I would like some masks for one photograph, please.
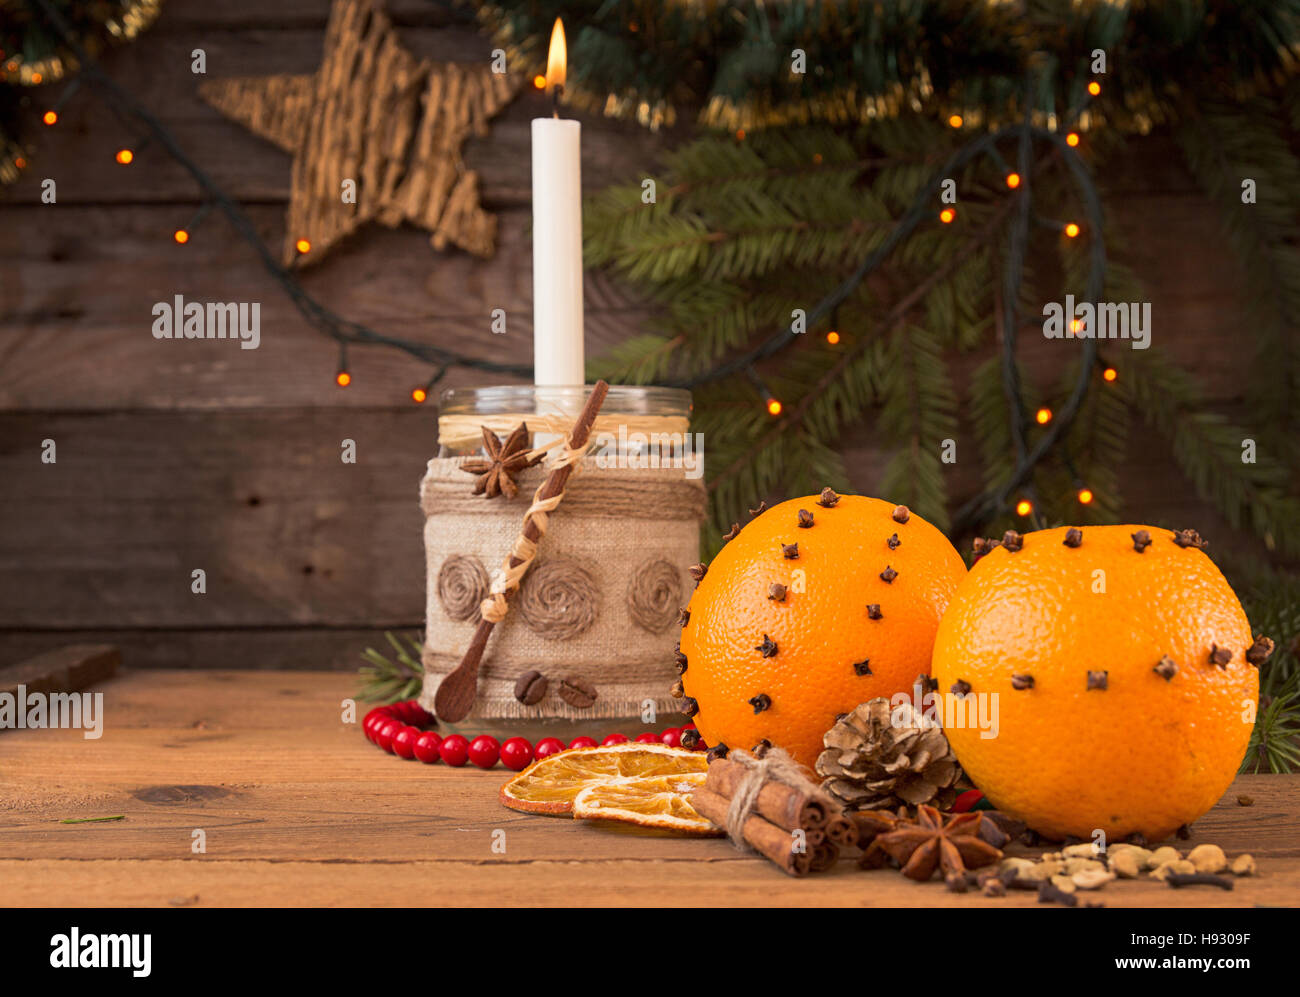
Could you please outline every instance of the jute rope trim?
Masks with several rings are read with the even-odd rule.
[[[584,633],[596,620],[599,600],[598,586],[590,574],[575,560],[561,558],[539,561],[522,584],[516,601],[519,613],[525,624],[538,636],[550,640],[570,640]]]
[[[508,615],[509,607],[505,593],[516,590],[535,559],[539,542],[545,535],[549,526],[549,514],[559,506],[568,489],[550,498],[541,498],[541,491],[545,484],[545,477],[534,494],[532,502],[523,519],[523,525],[512,546],[510,553],[503,562],[501,579],[494,585],[491,594],[480,603],[480,612],[483,619],[499,624]],[[573,465],[571,476],[580,473],[582,466],[580,462],[591,445],[590,441],[577,449],[566,439],[561,453],[548,463],[547,474],[566,466]],[[538,541],[532,541],[526,536],[524,529],[530,521],[538,533]],[[519,561],[511,567],[511,561],[515,559]]]
[[[565,501],[566,516],[626,520],[678,521],[682,520],[701,521],[705,512],[707,496],[702,478],[686,478],[681,468],[636,468],[600,467],[589,457],[581,464],[582,476],[576,485],[571,481]],[[432,458],[421,484],[421,506],[425,516],[497,516],[518,506],[505,497],[488,500],[472,493],[473,479],[459,467],[467,458]],[[541,466],[523,470],[515,479],[524,494],[545,479],[546,471]]]
[[[653,634],[662,633],[676,621],[680,608],[683,604],[681,575],[677,566],[663,558],[657,558],[646,562],[637,568],[629,579],[626,598],[629,617],[636,625]]]
[[[523,421],[535,433],[563,439],[572,427],[574,415],[557,409],[553,412],[531,411],[441,415],[438,421],[439,444],[452,450],[478,447],[482,438],[482,428],[486,427],[499,436],[506,436]],[[648,445],[650,436],[657,434],[662,438],[681,440],[689,431],[689,418],[677,416],[653,416],[619,413],[603,413],[597,415],[590,432],[594,443],[603,433],[618,438],[621,430],[627,435],[643,434]]]
[[[726,830],[730,839],[739,849],[752,850],[745,841],[743,831],[745,823],[753,813],[760,790],[766,782],[775,781],[798,790],[812,792],[816,789],[803,770],[782,748],[771,747],[760,760],[743,750],[733,750],[727,754],[728,760],[737,762],[746,770],[731,800],[726,817]]]

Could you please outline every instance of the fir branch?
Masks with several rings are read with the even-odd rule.
[[[422,641],[413,635],[399,635],[387,630],[384,635],[395,655],[391,659],[373,648],[366,648],[362,656],[369,663],[360,667],[358,672],[364,682],[356,697],[360,700],[390,702],[412,698],[421,691],[423,684]]]

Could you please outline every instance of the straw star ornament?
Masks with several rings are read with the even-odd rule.
[[[490,256],[495,244],[496,218],[481,208],[477,174],[463,165],[460,151],[470,134],[486,134],[487,124],[517,93],[520,81],[510,74],[494,73],[490,65],[441,63],[416,58],[402,47],[391,22],[373,0],[335,0],[327,26],[322,64],[315,74],[235,78],[204,82],[198,92],[213,107],[294,156],[283,260],[287,264],[307,251],[306,258],[315,263],[346,237],[372,221],[394,228],[405,221],[431,231],[434,249],[454,246],[481,257]],[[352,181],[356,196],[349,199],[347,181]]]

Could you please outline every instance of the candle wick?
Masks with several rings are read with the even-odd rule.
[[[552,91],[553,118],[558,119],[559,117],[558,111],[560,98],[564,88],[562,83],[556,84]]]

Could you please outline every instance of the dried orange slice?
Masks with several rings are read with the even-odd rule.
[[[630,742],[616,745],[571,749],[548,756],[513,777],[500,791],[500,800],[506,807],[525,812],[551,814],[568,814],[572,812],[574,799],[580,791],[590,786],[638,778],[707,772],[707,759],[703,753],[664,745]]]
[[[574,818],[614,821],[650,828],[661,829],[700,835],[720,835],[724,831],[694,810],[687,798],[690,793],[704,784],[707,774],[703,772],[686,772],[675,775],[635,778],[591,785],[581,790],[572,802]]]

